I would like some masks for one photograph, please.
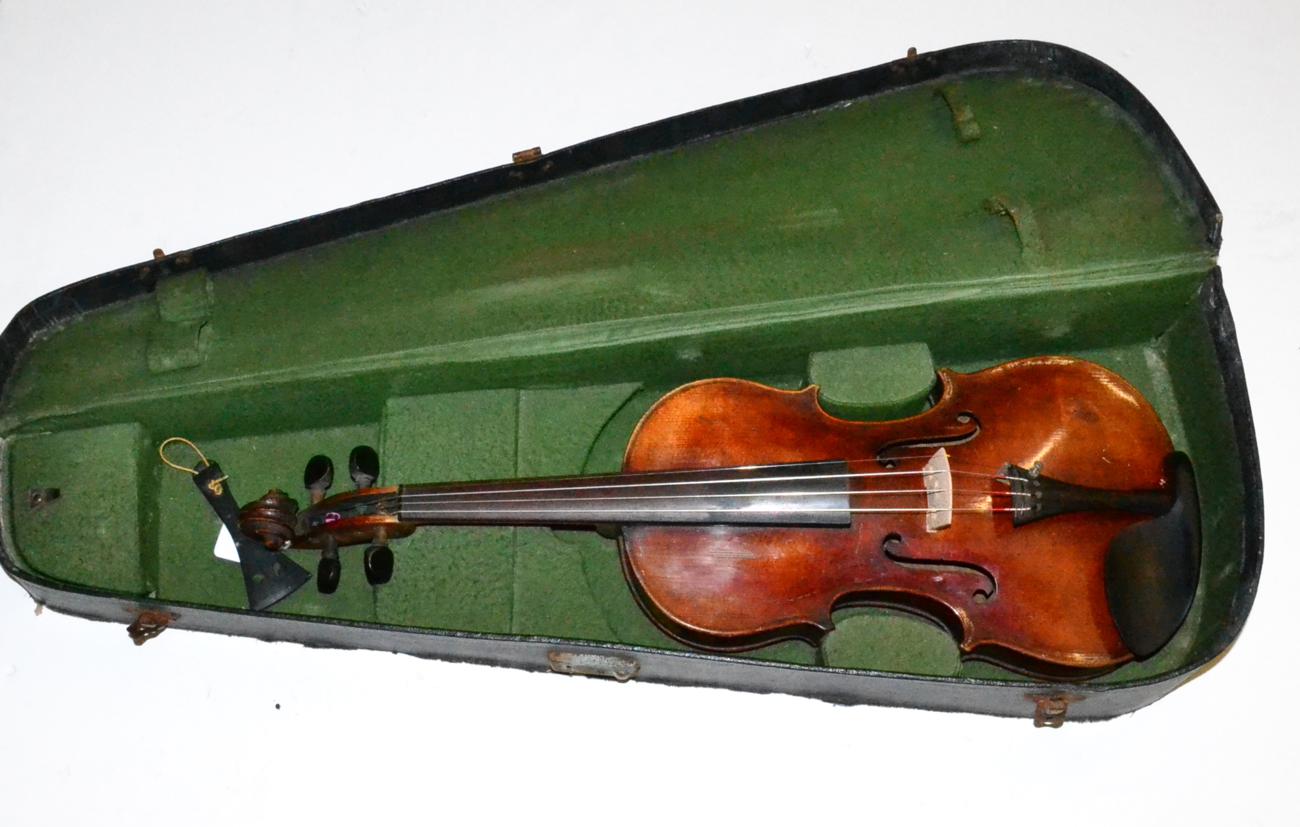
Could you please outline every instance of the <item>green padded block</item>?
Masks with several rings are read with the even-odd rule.
[[[119,424],[85,429],[13,437],[9,447],[10,487],[14,538],[23,563],[39,574],[71,583],[141,596],[152,589],[151,555],[141,554],[150,544],[141,507],[141,490],[147,475],[142,463],[149,449],[143,429],[137,424]],[[31,489],[57,488],[60,496],[35,509],[28,506],[27,491]]]
[[[515,554],[514,609],[511,631],[517,634],[601,641],[617,640],[590,590],[580,586],[584,581],[581,553],[558,533],[547,529],[521,529],[516,532]],[[617,549],[612,541],[604,540],[606,553],[617,560]]]
[[[578,537],[584,532],[555,532],[545,529],[520,529],[517,533],[515,568],[513,632],[520,634],[533,634],[593,640],[609,640],[615,636],[590,585],[584,589],[583,556]],[[523,390],[519,395],[519,477],[581,474],[598,434],[639,388],[635,383],[580,388]],[[617,568],[618,552],[615,541],[594,536],[603,549],[593,549],[594,554],[607,556]],[[624,584],[622,597],[630,604],[633,598]]]
[[[644,398],[637,383],[620,384],[572,388],[530,389],[519,391],[519,475],[523,477],[581,474],[587,472],[598,438],[613,425],[624,447],[636,422],[628,423],[628,418],[638,420],[643,412],[637,409],[624,413],[633,397]],[[618,455],[599,458],[609,471],[616,470],[621,464],[621,448]]]
[[[397,563],[392,581],[376,590],[376,612],[381,623],[506,634],[512,629],[515,529],[493,527],[440,527],[423,529],[393,545]],[[390,399],[384,409],[381,457],[381,484],[391,484],[509,478],[517,476],[517,431],[519,396],[515,390],[487,390]]]
[[[958,647],[947,631],[934,624],[918,618],[883,609],[854,609],[839,613],[835,616],[835,628],[824,640],[821,647],[823,664],[832,667],[946,676],[955,674],[961,665]]]
[[[151,456],[160,476],[158,510],[161,516],[159,528],[159,596],[169,600],[246,607],[246,592],[238,564],[216,558],[212,553],[221,525],[189,476],[161,466],[151,449]],[[308,459],[317,453],[331,457],[336,465],[334,493],[351,486],[346,473],[347,455],[356,444],[377,444],[378,429],[374,424],[268,434],[218,440],[198,440],[205,454],[229,475],[228,485],[239,504],[251,501],[272,488],[280,488],[305,507],[309,498],[302,486],[302,471]],[[359,548],[341,550],[344,571],[338,589],[333,595],[321,595],[312,581],[273,608],[274,612],[362,620],[374,620],[373,590],[363,577]],[[290,552],[294,559],[314,574],[319,556],[317,551]]]
[[[936,384],[935,366],[928,346],[923,343],[907,343],[886,346],[864,347],[813,353],[808,360],[809,383],[819,385],[819,400],[829,413],[842,418],[866,420],[883,420],[900,418],[919,413],[925,409],[927,399]]]

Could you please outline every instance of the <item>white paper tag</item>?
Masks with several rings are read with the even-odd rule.
[[[222,560],[236,563],[240,563],[236,545],[224,523],[221,527],[213,549],[214,556]]]

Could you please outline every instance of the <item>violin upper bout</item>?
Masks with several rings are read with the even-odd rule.
[[[846,429],[835,425],[842,424],[856,429],[861,425],[837,420],[821,409],[816,385],[797,390],[783,390],[747,380],[723,378],[703,380],[685,385],[665,395],[644,414],[628,443],[624,461],[624,471],[678,470],[849,458],[840,455],[855,449],[846,442]]]

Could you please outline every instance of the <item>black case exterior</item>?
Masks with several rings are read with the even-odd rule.
[[[131,624],[148,611],[152,620],[174,627],[328,647],[377,649],[452,660],[627,679],[804,695],[838,703],[865,703],[1035,718],[1038,723],[1057,724],[1063,719],[1095,720],[1118,716],[1154,702],[1213,663],[1240,633],[1256,593],[1263,552],[1262,490],[1254,428],[1231,314],[1217,268],[1200,288],[1200,305],[1213,337],[1230,408],[1245,491],[1240,578],[1226,622],[1203,658],[1155,679],[1117,684],[1034,684],[959,678],[929,678],[851,670],[770,664],[692,652],[672,652],[621,646],[582,646],[569,641],[453,632],[422,632],[381,625],[302,619],[125,598],[110,592],[74,587],[17,570],[0,536],[0,566],[40,604],[75,616]],[[1166,123],[1142,94],[1112,69],[1075,50],[1035,41],[1001,41],[976,44],[913,56],[884,65],[692,112],[576,145],[544,156],[543,163],[503,166],[247,234],[97,276],[47,294],[25,307],[0,335],[0,392],[11,381],[20,355],[36,336],[84,313],[153,290],[160,277],[196,268],[215,271],[297,250],[692,141],[854,99],[966,72],[1004,70],[1066,80],[1097,90],[1127,113],[1164,156],[1166,164],[1195,202],[1212,248],[1219,247],[1221,216],[1212,195]]]

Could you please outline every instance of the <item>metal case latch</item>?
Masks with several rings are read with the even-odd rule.
[[[552,671],[564,674],[611,678],[620,682],[625,682],[635,677],[639,670],[639,662],[631,657],[616,655],[551,650],[546,654]]]
[[[1083,696],[1066,694],[1057,694],[1053,695],[1032,695],[1026,696],[1035,703],[1034,718],[1034,727],[1060,728],[1065,721],[1070,704],[1083,699]]]
[[[171,613],[149,610],[145,610],[140,613],[135,620],[127,628],[127,632],[134,644],[138,646],[142,645],[147,641],[161,634],[174,618]]]

